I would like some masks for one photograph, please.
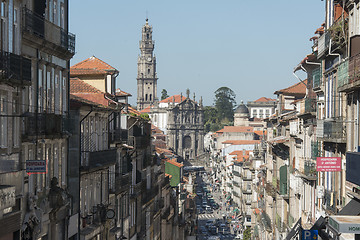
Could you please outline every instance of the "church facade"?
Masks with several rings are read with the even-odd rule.
[[[201,155],[204,151],[204,116],[203,111],[202,100],[198,103],[188,97],[187,98],[175,106],[168,110],[168,121],[167,126],[168,146],[170,147],[179,155],[185,160],[191,160],[196,158],[196,156]]]

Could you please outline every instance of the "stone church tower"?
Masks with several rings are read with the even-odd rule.
[[[142,38],[140,42],[140,49],[141,53],[138,59],[138,64],[137,87],[137,109],[141,110],[153,104],[157,100],[157,81],[158,79],[156,73],[156,58],[153,54],[154,46],[154,42],[152,39],[152,27],[148,23],[148,19],[146,19],[146,22],[142,29]]]

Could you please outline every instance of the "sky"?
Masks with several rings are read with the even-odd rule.
[[[276,98],[273,92],[293,85],[299,81],[293,74],[293,70],[307,54],[311,53],[312,42],[309,40],[324,21],[325,2],[320,0],[278,0],[274,1],[262,0],[222,0],[184,0],[180,1],[164,0],[70,0],[69,30],[76,35],[76,53],[71,61],[71,66],[94,55],[120,71],[117,81],[117,88],[132,94],[129,100],[131,104],[136,105],[137,73],[137,58],[140,53],[139,44],[141,37],[141,30],[147,16],[153,28],[154,52],[157,58],[158,98],[160,98],[162,89],[166,89],[169,95],[184,93],[188,87],[192,96],[195,91],[197,101],[202,96],[204,105],[209,106],[214,104],[214,92],[219,88],[225,86],[235,91],[237,103],[251,101],[264,97]],[[306,78],[305,74],[298,72],[301,79]]]

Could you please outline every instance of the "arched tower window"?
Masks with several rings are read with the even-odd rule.
[[[145,101],[149,100],[148,99],[148,94],[145,94]]]
[[[152,101],[152,94],[149,95],[149,100]]]
[[[147,37],[148,40],[149,38],[149,34],[148,33],[146,37]]]
[[[150,69],[148,69],[148,74],[150,74]]]

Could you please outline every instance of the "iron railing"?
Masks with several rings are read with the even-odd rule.
[[[349,83],[353,83],[359,81],[360,79],[360,54],[357,54],[357,55],[350,57],[348,65],[348,74],[349,78],[348,81]]]
[[[1,78],[6,79],[4,80],[9,80],[22,81],[20,82],[31,84],[31,60],[26,58],[22,56],[7,52],[1,51],[0,54],[0,72]]]
[[[75,35],[60,27],[47,20],[43,17],[33,12],[25,7],[23,10],[24,21],[23,28],[24,32],[27,32],[35,36],[57,45],[68,51],[73,54],[75,53]]]

